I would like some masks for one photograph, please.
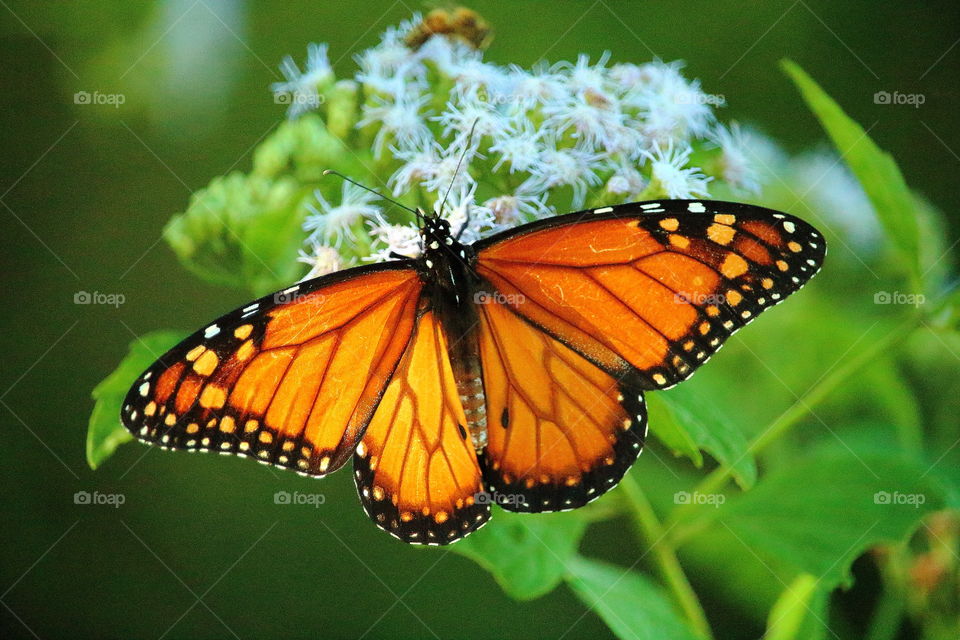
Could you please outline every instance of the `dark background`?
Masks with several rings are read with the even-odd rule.
[[[505,597],[489,575],[455,553],[405,547],[373,528],[359,507],[348,472],[318,484],[233,459],[186,456],[127,444],[96,473],[85,466],[84,443],[92,387],[115,367],[136,335],[162,328],[189,330],[243,302],[245,294],[207,287],[182,269],[159,237],[165,221],[214,176],[249,167],[251,148],[284,118],[267,89],[284,54],[302,62],[308,41],[327,42],[339,76],[353,75],[353,54],[375,43],[379,32],[425,6],[380,0],[361,3],[283,2],[0,2],[0,174],[0,244],[4,287],[0,423],[3,555],[0,559],[0,629],[4,637],[225,637],[309,636],[472,637],[598,637],[610,632],[564,588],[532,603],[517,603]],[[796,60],[901,164],[908,182],[946,212],[956,238],[960,159],[956,125],[960,71],[960,13],[955,2],[630,2],[552,1],[469,3],[493,24],[496,34],[487,59],[529,65],[543,57],[552,62],[610,50],[614,61],[687,60],[687,76],[701,79],[705,91],[727,97],[721,117],[755,125],[795,152],[822,142],[823,133],[777,65],[783,56]],[[585,546],[600,557],[623,545],[626,527],[612,523],[591,528]],[[321,509],[275,506],[272,497],[278,489],[325,493]],[[127,502],[119,508],[74,505],[73,494],[79,490],[123,493]],[[922,107],[874,104],[873,94],[881,90],[924,94]],[[72,304],[80,290],[123,294],[120,308]],[[125,94],[123,106],[73,104],[75,91]]]

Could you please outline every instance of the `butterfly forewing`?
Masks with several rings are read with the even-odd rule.
[[[687,378],[737,330],[798,289],[821,267],[826,244],[815,228],[792,216],[753,206],[722,202],[673,200],[610,207],[541,221],[479,242],[477,271],[502,295],[514,311],[614,375],[637,371],[646,389],[665,389]]]
[[[343,273],[311,281],[256,301],[219,319],[166,353],[139,378],[124,401],[122,423],[140,440],[176,449],[207,450],[243,455],[311,475],[324,475],[340,467],[353,451],[411,336],[421,284],[415,271],[395,262],[388,266]]]

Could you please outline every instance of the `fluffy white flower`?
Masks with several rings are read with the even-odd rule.
[[[493,228],[507,228],[530,219],[545,217],[554,213],[546,203],[547,193],[536,194],[519,191],[516,193],[503,195],[489,199],[482,204],[492,213],[494,221]]]
[[[662,145],[682,141],[691,136],[702,137],[708,133],[714,120],[713,107],[723,105],[723,97],[702,93],[698,81],[688,82],[680,73],[681,63],[668,64],[654,63],[641,70],[648,80],[639,84],[626,94],[624,101],[640,110],[643,116],[642,132],[652,141]]]
[[[567,91],[559,74],[551,70],[545,65],[538,65],[528,72],[516,65],[512,65],[507,73],[508,87],[502,101],[511,99],[513,104],[509,105],[511,111],[524,112],[528,109],[559,99],[566,95]]]
[[[760,183],[757,168],[764,163],[752,157],[764,141],[747,140],[735,126],[728,130],[717,124],[714,111],[724,99],[703,92],[698,81],[683,77],[681,63],[610,64],[609,52],[592,61],[587,55],[551,66],[543,62],[529,69],[484,62],[482,51],[459,39],[436,34],[412,48],[405,43],[412,30],[422,25],[422,16],[418,15],[383,34],[379,44],[356,56],[361,116],[355,126],[373,135],[373,154],[379,168],[389,174],[389,190],[429,210],[437,208],[449,190],[450,196],[441,214],[451,222],[455,232],[469,220],[461,239],[470,242],[499,229],[555,213],[581,209],[588,200],[613,204],[632,200],[651,190],[675,198],[706,196],[710,178],[689,162],[694,149],[710,154],[707,166],[731,187],[755,191]],[[318,197],[318,209],[304,224],[316,246],[306,253],[317,263],[331,245],[354,262],[362,255],[348,242],[353,232],[368,231],[374,252],[363,259],[386,260],[393,253],[413,256],[420,253],[418,228],[382,217],[370,194],[345,186],[343,201],[335,207]],[[312,46],[304,74],[288,59],[283,62],[287,83],[278,83],[274,90],[316,95],[331,79],[325,48]],[[360,225],[364,217],[373,220],[367,228]],[[366,236],[355,244],[366,248]]]
[[[572,92],[591,91],[602,94],[606,93],[608,84],[606,64],[610,58],[610,52],[604,52],[596,64],[591,66],[588,54],[580,54],[576,63],[560,62],[554,68],[565,76],[564,80]]]
[[[612,195],[621,198],[627,198],[632,199],[638,196],[647,186],[647,182],[643,175],[632,164],[622,163],[617,165],[614,173],[608,180],[606,184],[606,191]]]
[[[584,203],[587,189],[600,183],[600,179],[596,172],[602,165],[600,156],[578,148],[552,148],[550,144],[541,154],[540,161],[530,169],[531,177],[520,187],[527,191],[542,191],[568,185],[573,191],[573,199],[571,205],[574,209],[581,207]]]
[[[708,196],[707,184],[710,179],[702,174],[698,167],[686,167],[692,150],[687,144],[682,147],[675,147],[670,143],[665,151],[656,144],[652,152],[646,151],[642,154],[651,162],[651,170],[653,179],[659,183],[669,198],[686,198]]]
[[[449,221],[453,235],[458,236],[461,242],[472,243],[480,239],[484,233],[494,227],[496,222],[493,211],[485,205],[478,205],[475,201],[476,184],[469,186],[465,185],[450,194],[439,215]],[[442,205],[438,201],[435,205],[435,211]]]
[[[308,44],[308,52],[305,69],[302,73],[290,55],[285,57],[280,65],[280,69],[286,80],[272,84],[271,88],[275,95],[275,100],[279,103],[288,103],[287,117],[293,119],[306,112],[319,107],[321,100],[317,89],[320,84],[333,78],[333,74],[327,55],[328,44]]]
[[[531,121],[526,118],[512,118],[505,127],[493,133],[493,144],[489,147],[489,151],[500,156],[492,169],[497,172],[503,164],[508,163],[510,173],[529,170],[539,161],[541,148],[540,140],[543,133],[537,131]]]
[[[716,127],[712,134],[711,139],[721,148],[721,156],[720,161],[723,179],[734,187],[750,193],[759,193],[760,187],[758,176],[753,163],[747,158],[746,151],[747,142],[744,133],[735,122],[729,129],[722,126]]]
[[[475,145],[465,150],[466,139],[462,137],[457,139],[445,150],[438,142],[432,142],[428,151],[413,150],[409,151],[397,151],[396,156],[405,163],[390,179],[394,186],[395,193],[402,193],[401,185],[406,184],[413,187],[413,177],[417,175],[419,184],[428,191],[440,194],[444,193],[449,189],[458,190],[475,182],[469,171],[470,164],[476,153]]]
[[[334,242],[338,248],[344,237],[355,240],[353,228],[359,219],[373,217],[379,214],[381,208],[370,203],[377,199],[376,195],[349,182],[343,182],[341,204],[333,206],[323,196],[319,190],[314,191],[319,206],[307,205],[311,213],[303,223],[304,230],[311,232],[308,241]]]
[[[547,118],[544,124],[544,128],[551,128],[558,132],[563,132],[569,129],[573,138],[577,139],[579,144],[594,149],[603,149],[608,151],[624,146],[618,137],[624,133],[625,117],[615,99],[588,90],[568,97],[561,101],[555,101],[544,106],[543,111]]]
[[[492,102],[494,97],[501,96],[509,90],[510,82],[508,74],[498,66],[483,61],[478,57],[471,57],[461,61],[451,71],[458,87],[462,90],[483,91],[490,97]]]
[[[367,257],[366,261],[379,262],[395,259],[394,254],[410,257],[418,257],[421,252],[421,241],[419,228],[412,225],[398,225],[387,222],[381,215],[376,215],[370,224],[370,233],[377,249],[374,253]]]
[[[333,247],[314,242],[309,252],[300,249],[298,260],[311,266],[310,270],[301,280],[301,282],[341,270],[345,265],[344,261],[337,249]]]
[[[457,88],[443,113],[431,118],[443,126],[443,137],[466,137],[472,130],[477,138],[494,134],[501,131],[505,125],[504,118],[498,112],[494,104],[481,95],[480,89],[474,86],[467,88]]]
[[[394,196],[399,196],[420,183],[435,176],[440,160],[440,153],[441,149],[438,143],[434,142],[421,149],[413,149],[405,150],[393,149],[394,157],[402,162],[401,166],[389,177],[388,184]]]
[[[444,37],[431,37],[421,46],[417,53],[418,60],[431,62],[449,76],[456,77],[463,65],[472,60],[478,60],[482,57],[482,53],[462,42]]]
[[[388,135],[399,148],[414,148],[424,145],[430,138],[431,134],[419,110],[429,101],[429,96],[412,93],[399,94],[392,99],[375,97],[372,104],[364,105],[364,116],[357,124],[358,129],[373,123],[381,125],[374,140],[374,154],[378,158],[386,146]]]

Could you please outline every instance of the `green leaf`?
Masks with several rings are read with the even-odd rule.
[[[227,176],[214,179],[207,187],[193,194],[187,212],[172,217],[164,231],[164,237],[184,265],[195,274],[209,282],[248,290],[258,296],[281,288],[298,279],[305,267],[296,260],[305,235],[300,226],[306,211],[305,203],[312,193],[290,177],[272,179],[261,176],[233,173]]]
[[[87,463],[94,470],[111,456],[118,446],[132,439],[131,435],[122,425],[119,418],[123,401],[127,393],[139,375],[143,373],[155,360],[185,337],[187,333],[172,331],[160,331],[150,333],[131,343],[128,353],[116,369],[95,387],[91,394],[95,404],[89,420],[86,448]]]
[[[751,491],[731,499],[715,511],[712,518],[761,559],[776,566],[814,575],[825,590],[851,585],[850,565],[862,552],[880,542],[899,542],[911,533],[925,515],[946,507],[950,501],[950,492],[938,479],[927,473],[929,465],[918,460],[876,450],[856,453],[844,447],[820,448],[803,460],[774,472]]]
[[[823,589],[819,589],[817,580],[814,576],[805,573],[799,575],[792,583],[788,585],[771,609],[767,622],[767,630],[764,636],[764,640],[810,640],[821,637],[825,628],[823,622],[826,617],[827,594]]]
[[[676,453],[689,456],[698,467],[703,463],[699,450],[708,451],[720,464],[732,466],[732,473],[739,486],[745,489],[751,487],[756,479],[756,465],[753,455],[748,452],[748,444],[739,428],[714,406],[705,400],[692,387],[680,386],[668,391],[648,395],[651,410],[649,419],[651,431]]]
[[[662,394],[655,393],[646,395],[648,414],[648,420],[652,433],[677,456],[684,456],[690,459],[698,469],[702,467],[703,457],[699,448],[692,438],[688,430],[680,424],[677,414],[672,405]]]
[[[674,608],[671,602],[658,585],[642,574],[605,563],[574,555],[567,563],[569,570],[568,583],[576,595],[601,618],[617,637],[626,640],[696,640],[699,636],[694,633]]]
[[[910,272],[919,280],[919,231],[917,219],[917,207],[913,196],[893,158],[877,146],[859,124],[846,115],[839,105],[808,75],[797,65],[789,60],[783,60],[781,65],[800,91],[804,100],[817,117],[838,151],[859,181],[872,204],[889,238],[905,257]]]
[[[518,600],[530,600],[547,594],[560,583],[567,569],[567,562],[575,555],[587,523],[575,513],[543,514],[534,515],[513,513],[497,510],[490,524],[454,546],[453,550],[475,561],[489,571],[507,594]]]

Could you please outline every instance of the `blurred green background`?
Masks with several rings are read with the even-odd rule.
[[[375,43],[383,29],[429,6],[377,0],[364,3],[173,1],[165,2],[8,2],[0,2],[0,49],[3,53],[0,142],[0,241],[6,297],[0,379],[4,545],[0,566],[0,632],[5,637],[229,637],[232,629],[239,637],[606,637],[611,632],[565,588],[532,602],[518,603],[505,596],[490,576],[461,555],[405,547],[372,527],[359,506],[349,472],[317,483],[233,459],[172,454],[128,444],[95,473],[85,464],[84,449],[91,388],[114,368],[135,336],[163,327],[189,330],[244,302],[244,295],[205,285],[182,269],[159,236],[163,226],[212,177],[250,166],[249,151],[285,117],[268,90],[284,54],[302,60],[308,42],[327,42],[339,76],[352,74],[354,53]],[[705,91],[727,97],[721,117],[754,125],[794,152],[812,148],[824,134],[776,63],[785,56],[796,60],[900,163],[908,183],[946,213],[948,246],[960,231],[956,113],[960,98],[960,12],[954,2],[695,2],[533,1],[468,3],[492,23],[496,35],[486,59],[525,66],[611,50],[614,61],[686,60],[688,77],[701,79]],[[690,575],[717,627],[756,637],[762,633],[764,609],[726,592],[731,565]],[[583,548],[592,555],[629,565],[621,550],[636,547],[626,526],[616,520],[591,527]],[[805,317],[778,310],[743,334],[754,348],[777,349],[778,324],[789,329]],[[319,509],[275,506],[272,494],[280,490],[323,492],[327,501]],[[122,507],[74,505],[75,491],[124,494]],[[874,104],[875,91],[924,94],[923,106]],[[73,304],[78,290],[123,295],[120,307]],[[123,93],[122,106],[75,104],[75,92]],[[654,456],[643,456],[635,472],[656,482],[667,481]],[[724,370],[724,352],[711,367],[715,386]],[[790,383],[789,359],[779,358],[778,373]],[[769,418],[775,409],[763,406],[750,415]],[[946,455],[953,440],[931,443]],[[826,367],[841,354],[826,354]]]

